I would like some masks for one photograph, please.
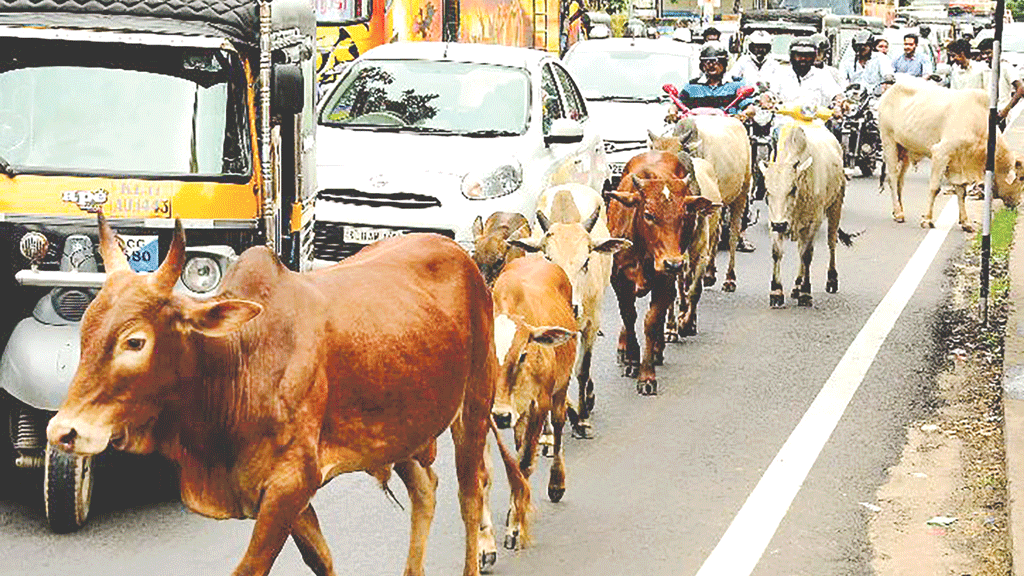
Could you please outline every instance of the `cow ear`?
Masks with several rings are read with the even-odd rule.
[[[813,158],[809,155],[800,161],[796,164],[795,168],[798,173],[807,170],[811,166],[813,162]]]
[[[623,238],[608,238],[596,244],[592,250],[600,253],[613,254],[621,250],[628,249],[632,244],[632,242]]]
[[[710,213],[717,208],[722,206],[721,204],[717,204],[705,197],[701,197],[688,197],[684,200],[686,209],[696,214],[706,214]]]
[[[507,241],[509,245],[521,248],[526,251],[532,253],[540,251],[542,248],[543,239],[528,237],[524,238],[511,238]]]
[[[474,239],[478,238],[483,235],[483,221],[482,217],[478,215],[475,219],[472,226],[472,231]]]
[[[527,238],[531,236],[531,230],[529,224],[523,224],[507,238],[507,242],[511,242],[523,238]]]
[[[641,196],[638,194],[630,192],[619,191],[608,191],[603,194],[605,198],[617,201],[627,207],[633,207],[641,200]]]
[[[192,329],[207,336],[218,337],[227,335],[236,331],[263,311],[263,306],[251,301],[236,299],[211,302],[207,302],[195,305],[187,311],[185,320]]]
[[[566,342],[577,333],[558,326],[541,326],[532,329],[530,335],[530,341],[546,346],[558,346]]]

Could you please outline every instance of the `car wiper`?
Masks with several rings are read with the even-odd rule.
[[[456,134],[458,132],[448,129],[424,126],[403,126],[398,128],[399,131],[403,131],[434,134]]]
[[[599,96],[595,97],[587,98],[587,100],[594,101],[603,101],[626,102],[651,102],[659,100],[654,97],[621,96]]]
[[[4,157],[0,156],[0,173],[6,174],[10,177],[16,176],[18,173],[17,171]]]
[[[483,137],[506,136],[518,136],[519,133],[507,130],[488,129],[484,130],[477,130],[460,133],[460,135],[470,137]]]

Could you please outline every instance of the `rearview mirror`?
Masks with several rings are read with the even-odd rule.
[[[277,64],[272,69],[271,90],[272,88],[271,102],[273,113],[278,114],[297,114],[302,111],[304,100],[303,70],[296,64]]]

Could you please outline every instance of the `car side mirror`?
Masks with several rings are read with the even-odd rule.
[[[304,102],[304,90],[302,69],[296,64],[277,64],[272,69],[271,91],[272,89],[271,103],[274,114],[297,114],[302,111]]]
[[[577,143],[583,141],[584,132],[583,125],[579,122],[574,120],[563,118],[553,119],[549,132],[544,138],[545,145],[556,144]]]

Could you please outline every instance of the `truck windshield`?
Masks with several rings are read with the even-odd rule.
[[[242,177],[251,173],[252,155],[249,138],[246,87],[243,69],[236,54],[225,50],[178,47],[31,40],[0,38],[0,53],[7,55],[0,63],[0,154],[18,173],[48,173],[169,178],[182,177]]]
[[[320,124],[363,130],[420,132],[425,133],[515,135],[524,133],[527,125],[530,81],[525,70],[506,66],[439,61],[401,60],[397,61],[369,60],[354,65],[328,98],[320,117]]]

